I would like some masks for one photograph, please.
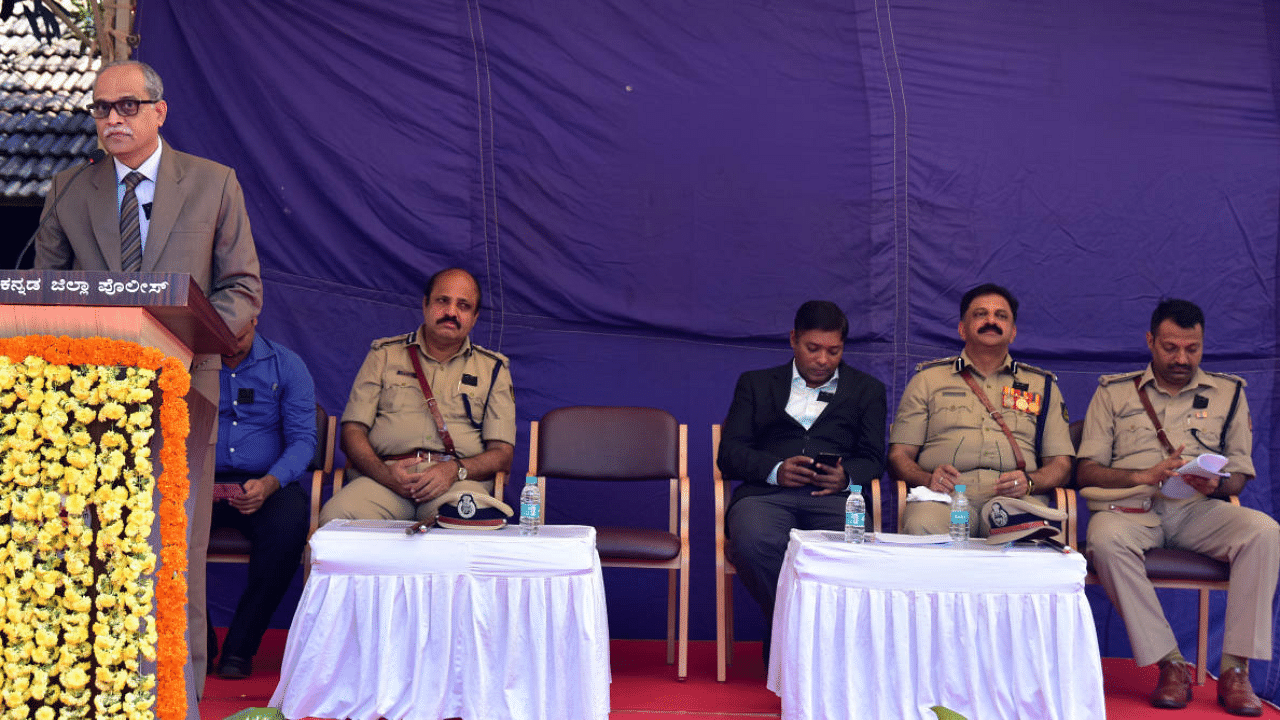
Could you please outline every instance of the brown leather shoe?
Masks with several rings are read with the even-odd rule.
[[[1192,681],[1190,673],[1186,664],[1182,662],[1165,661],[1159,664],[1160,672],[1158,683],[1150,698],[1150,702],[1154,707],[1169,709],[1184,709],[1192,698]]]
[[[1218,682],[1218,702],[1229,714],[1244,716],[1256,717],[1262,715],[1262,705],[1260,700],[1252,690],[1247,671],[1242,668],[1233,668],[1222,672]]]

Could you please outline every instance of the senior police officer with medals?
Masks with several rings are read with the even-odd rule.
[[[1247,658],[1272,658],[1272,600],[1280,570],[1280,525],[1263,513],[1231,504],[1222,499],[1239,492],[1254,475],[1250,416],[1241,377],[1199,369],[1204,340],[1204,314],[1193,302],[1164,299],[1153,313],[1146,338],[1152,359],[1146,370],[1102,377],[1087,412],[1079,456],[1078,478],[1091,511],[1087,548],[1104,588],[1124,619],[1137,665],[1160,664],[1160,676],[1150,699],[1154,707],[1185,708],[1192,695],[1191,676],[1144,568],[1144,556],[1149,548],[1167,547],[1191,550],[1231,564],[1218,701],[1232,715],[1260,716],[1262,705],[1249,684]],[[1206,478],[1179,471],[1187,462],[1206,452],[1226,456],[1226,477]]]
[[[355,476],[326,504],[321,514],[321,524],[337,518],[431,521],[436,511],[431,502],[446,493],[454,483],[464,480],[481,481],[485,491],[493,493],[493,475],[510,467],[516,434],[513,390],[506,357],[472,343],[468,337],[478,318],[481,296],[479,285],[467,271],[451,267],[436,274],[426,284],[423,303],[424,322],[418,331],[375,341],[355,379],[342,420],[342,446]]]
[[[1043,507],[1044,502],[1034,496],[1067,482],[1073,450],[1068,431],[1065,404],[1051,372],[1013,361],[1007,351],[1016,336],[1017,301],[1006,288],[986,283],[967,291],[960,303],[959,334],[965,344],[961,355],[922,363],[904,391],[890,432],[888,460],[891,475],[914,488],[927,488],[929,499],[908,502],[899,524],[906,534],[942,534],[949,531],[949,506],[945,497],[958,485],[964,485],[973,509],[981,508],[993,498],[1026,498]],[[980,513],[973,524],[975,536],[987,536],[990,518]]]

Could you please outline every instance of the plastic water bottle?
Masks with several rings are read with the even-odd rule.
[[[952,495],[950,511],[950,524],[949,533],[951,541],[967,541],[970,536],[970,506],[967,498],[965,485],[956,485]]]
[[[527,476],[520,497],[520,534],[526,536],[537,535],[541,524],[540,511],[540,495],[536,476]]]
[[[861,494],[862,490],[860,485],[851,484],[849,488],[850,493],[846,502],[845,513],[845,542],[861,544],[865,539],[865,502]]]

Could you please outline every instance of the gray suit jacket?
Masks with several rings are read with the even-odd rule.
[[[189,272],[234,334],[242,330],[261,310],[263,293],[258,259],[240,186],[232,169],[212,161],[177,151],[165,142],[156,182],[153,210],[142,261],[142,272]],[[74,168],[55,176],[41,217],[47,221],[37,237],[35,267],[42,269],[121,271],[121,246],[114,162],[104,161],[88,169],[71,186],[67,186]],[[193,388],[218,406],[217,374],[221,366],[216,356],[197,356],[193,363]]]

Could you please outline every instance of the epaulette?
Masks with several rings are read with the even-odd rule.
[[[1226,380],[1233,383],[1240,383],[1242,387],[1247,387],[1247,382],[1243,377],[1228,373],[1209,371],[1204,371],[1209,375]]]
[[[1011,371],[1015,374],[1024,371],[1030,371],[1056,380],[1056,375],[1052,372],[1042,368],[1018,361],[1013,361]]]
[[[501,353],[485,348],[474,343],[471,343],[471,348],[475,351],[488,356],[496,360],[499,365],[505,365],[509,363],[509,359]]]
[[[1139,370],[1129,372],[1116,374],[1104,375],[1100,377],[1098,382],[1100,386],[1105,386],[1122,381],[1132,381],[1133,378],[1141,375],[1146,370]]]
[[[955,355],[947,357],[931,360],[918,363],[915,369],[917,373],[925,369],[950,364],[956,365],[962,361],[959,355]],[[963,368],[958,366],[954,369],[959,370]]]
[[[416,341],[416,329],[415,331],[400,335],[377,339],[371,343],[371,350],[378,349],[391,345],[401,344],[404,345],[413,345]]]

